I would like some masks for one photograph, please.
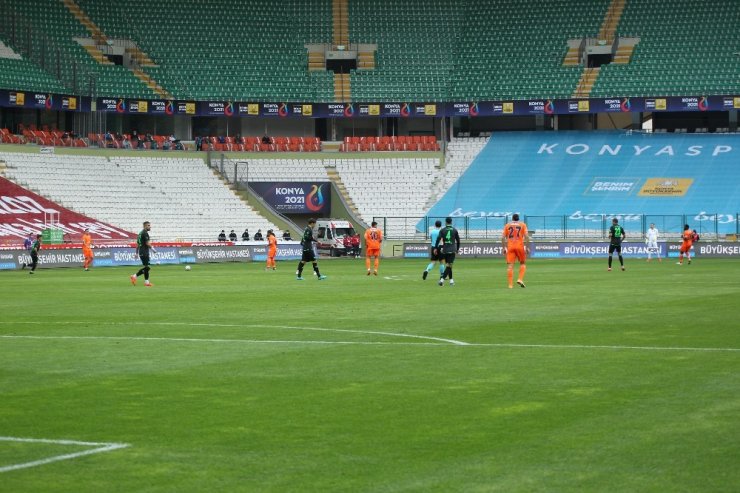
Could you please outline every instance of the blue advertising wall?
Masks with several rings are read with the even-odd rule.
[[[740,134],[653,134],[622,132],[520,132],[495,134],[463,175],[426,214],[435,217],[470,217],[470,229],[484,229],[488,218],[505,217],[515,212],[527,216],[562,216],[584,229],[601,228],[604,215],[618,217],[627,231],[640,229],[643,215],[679,217],[686,214],[689,223],[717,220],[720,234],[736,232],[736,215],[740,210]],[[556,229],[562,225],[557,221],[537,225],[537,229]],[[422,231],[425,225],[422,220],[417,226]]]

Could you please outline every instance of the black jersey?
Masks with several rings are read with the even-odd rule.
[[[450,225],[448,225],[441,229],[434,246],[436,247],[442,242],[442,252],[445,254],[449,254],[456,253],[460,247],[460,238],[457,229]]]
[[[614,245],[619,246],[626,235],[624,230],[621,225],[615,224],[610,227],[609,232],[610,244]]]
[[[313,234],[313,230],[310,226],[305,228],[302,236],[301,243],[304,251],[312,250],[312,244],[315,240]]]
[[[149,256],[149,252],[150,248],[149,245],[150,239],[149,232],[144,228],[139,234],[137,238],[137,251],[140,256]]]
[[[37,255],[41,245],[41,241],[39,240],[35,240],[32,245],[31,248],[30,252]]]

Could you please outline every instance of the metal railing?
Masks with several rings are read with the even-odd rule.
[[[620,216],[591,214],[574,217],[565,215],[542,216],[538,215],[522,216],[523,221],[528,225],[531,238],[536,241],[565,240],[606,239],[614,217],[618,218],[628,237],[644,236],[651,223],[658,229],[663,240],[680,239],[685,224],[696,230],[704,239],[736,241],[740,233],[740,213],[728,214],[720,214],[703,212],[694,214],[656,215],[626,215]],[[445,217],[428,216],[420,217],[393,217],[377,216],[372,219],[378,223],[387,239],[404,240],[426,238],[437,220],[445,224]],[[506,222],[511,221],[511,216],[488,216],[484,217],[453,217],[453,223],[463,239],[499,239]]]

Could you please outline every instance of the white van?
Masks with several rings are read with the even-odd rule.
[[[317,253],[328,253],[331,257],[336,257],[347,254],[344,244],[344,238],[348,235],[352,236],[356,233],[353,226],[349,221],[342,219],[317,219],[316,225]]]

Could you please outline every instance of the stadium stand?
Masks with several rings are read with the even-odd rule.
[[[216,233],[222,229],[242,230],[246,227],[265,230],[277,228],[241,200],[199,159],[116,157],[82,156],[48,155],[17,153],[0,153],[0,160],[7,162],[6,177],[23,186],[35,191],[70,209],[129,231],[138,231],[144,220],[152,221],[154,238],[162,240],[215,240]]]
[[[371,151],[438,151],[440,148],[435,136],[389,136],[377,137],[370,136],[366,137],[345,137],[344,141],[340,146],[340,151],[344,152]]]
[[[323,160],[317,159],[287,159],[263,158],[263,159],[250,159],[247,166],[242,166],[238,171],[238,179],[253,182],[313,181],[329,182]],[[228,163],[224,167],[224,174],[230,182],[234,182],[234,166]]]
[[[534,4],[527,0],[497,0],[488,2],[468,2],[465,16],[466,28],[461,34],[457,59],[451,81],[449,97],[453,100],[548,98],[567,98],[571,96],[581,76],[582,67],[563,67],[561,63],[567,50],[568,39],[596,36],[608,6],[608,0],[576,0],[565,2],[538,2]]]
[[[55,66],[58,81],[67,81],[68,89],[85,89],[84,95],[89,95],[142,98],[153,98],[157,95],[129,70],[121,65],[110,64],[107,60],[97,59],[74,39],[90,39],[91,33],[60,0],[40,0],[32,2],[21,0],[6,0],[5,5],[13,11],[14,15],[13,19],[18,27],[27,26],[31,32],[15,38],[17,45],[30,39],[30,50],[40,58],[45,53],[59,52],[65,56]],[[43,83],[44,79],[39,79],[39,83]]]
[[[465,0],[396,0],[381,2],[369,2],[362,0],[349,0],[349,34],[351,43],[374,43],[378,45],[375,68],[371,70],[353,70],[351,76],[352,100],[369,102],[388,101],[432,102],[445,100],[448,90],[449,77],[454,67],[457,36],[471,20],[465,18]]]
[[[631,230],[641,231],[644,222],[653,222],[666,234],[678,234],[688,214],[690,223],[700,229],[702,217],[713,228],[712,217],[719,216],[717,231],[701,231],[706,235],[736,233],[735,217],[740,191],[737,186],[740,134],[653,134],[613,132],[559,132],[555,133],[519,132],[494,134],[485,147],[462,176],[429,211],[428,215],[470,217],[470,230],[484,230],[489,219],[502,218],[514,212],[523,213],[536,237],[542,238],[551,233],[559,236],[585,234],[591,229],[602,233],[604,215],[619,215],[629,236]]]
[[[177,98],[208,100],[216,99],[245,100],[331,101],[333,94],[328,85],[331,74],[307,74],[308,56],[304,44],[312,41],[329,42],[331,26],[331,3],[327,0],[311,2],[258,0],[247,2],[234,2],[227,0],[209,0],[197,3],[160,0],[136,0],[123,3],[82,0],[78,4],[110,37],[133,38],[158,66],[141,68]]]
[[[356,159],[344,159],[328,160],[326,165],[335,167],[362,219],[368,224],[376,217],[396,218],[386,225],[402,237],[413,237],[415,233],[415,218],[424,215],[429,198],[435,169],[439,164],[439,160],[431,158],[393,158],[387,159],[360,158]]]
[[[436,202],[459,178],[467,169],[476,157],[488,142],[488,138],[482,137],[474,138],[459,138],[448,143],[445,158],[445,167],[437,170],[435,174],[429,206]]]
[[[591,93],[592,96],[663,96],[697,94],[737,94],[740,90],[740,58],[736,53],[740,47],[740,1],[708,0],[699,2],[688,0],[629,0],[618,28],[619,36],[640,38],[628,65],[609,64],[601,66],[601,72]]]
[[[0,42],[0,88],[4,88],[25,91],[54,92],[61,93],[66,91],[66,88],[57,80],[30,61],[23,59],[16,53]]]
[[[332,0],[270,2],[257,0],[248,3],[213,0],[197,3],[162,0],[133,0],[121,2],[39,0],[35,2],[8,0],[0,4],[0,11],[13,29],[0,29],[0,39],[9,50],[0,49],[0,85],[9,88],[62,93],[73,87],[76,94],[141,98],[161,97],[157,83],[176,99],[332,102],[335,98],[334,72],[309,67],[307,44],[328,45],[334,40]],[[524,0],[396,0],[381,2],[348,0],[349,42],[377,45],[375,55],[363,53],[357,68],[350,71],[347,91],[341,90],[341,99],[354,102],[403,101],[407,102],[539,98],[569,98],[576,92],[585,67],[575,64],[562,66],[570,41],[598,37],[609,16],[610,0],[576,0],[534,3]],[[688,93],[733,94],[740,91],[740,59],[734,54],[740,41],[740,3],[721,0],[628,0],[619,21],[616,35],[640,40],[629,56],[595,70],[591,96],[679,95]],[[100,50],[102,41],[133,44],[139,66],[132,69],[110,63]],[[85,48],[74,39],[93,40],[99,43]],[[8,37],[9,33],[29,31],[30,35]],[[31,53],[19,60],[16,53]],[[59,51],[61,58],[48,62]]]

